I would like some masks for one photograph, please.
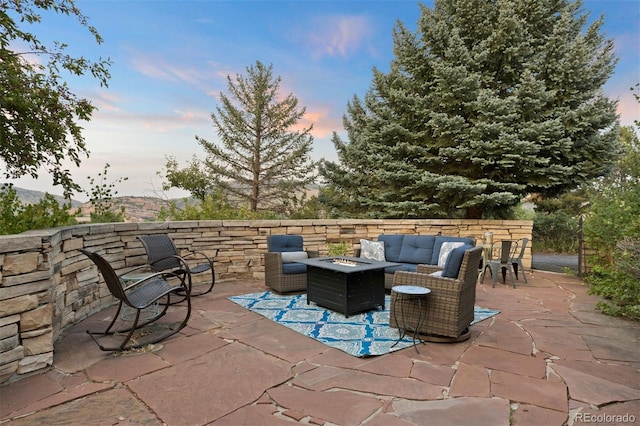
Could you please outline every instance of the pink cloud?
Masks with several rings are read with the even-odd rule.
[[[619,99],[617,111],[620,116],[621,125],[625,126],[629,125],[633,125],[634,120],[640,120],[640,104],[635,100],[630,92],[628,96],[625,96]]]
[[[307,37],[307,42],[312,46],[313,56],[317,57],[328,56],[339,56],[346,57],[360,47],[372,33],[372,25],[369,19],[364,16],[330,16],[319,18],[312,24],[311,33]]]
[[[307,109],[307,111],[303,117],[291,130],[303,130],[313,124],[313,128],[310,134],[315,138],[327,138],[331,136],[334,131],[338,131],[342,129],[342,124],[341,120],[331,116],[332,109],[328,107],[312,107],[314,108]]]
[[[200,67],[188,66],[185,61],[176,60],[174,59],[170,60],[160,57],[132,51],[131,62],[135,70],[142,74],[152,79],[176,82],[184,82],[191,85],[200,86],[205,85],[211,81],[220,81],[224,82],[228,73],[217,63],[213,61],[207,61],[207,67]]]
[[[112,92],[108,92],[104,90],[100,90],[91,96],[92,103],[98,108],[98,111],[105,111],[118,112],[122,109],[117,105],[121,101],[120,97]]]

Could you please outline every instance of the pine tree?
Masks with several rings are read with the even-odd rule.
[[[505,217],[524,196],[535,192],[552,197],[608,172],[618,153],[616,103],[605,97],[602,90],[616,63],[612,42],[601,35],[603,17],[587,26],[587,15],[579,1],[557,0],[436,0],[433,9],[422,5],[417,31],[413,34],[400,21],[393,32],[395,57],[387,74],[374,68],[372,86],[363,100],[356,96],[349,104],[344,121],[348,143],[333,135],[340,163],[322,162],[321,173],[328,181],[335,214],[382,217]]]
[[[237,75],[234,79],[227,77],[229,96],[220,93],[221,104],[211,116],[221,144],[213,143],[199,136],[195,136],[208,155],[198,176],[207,176],[213,180],[206,185],[222,190],[229,200],[244,203],[251,211],[268,210],[285,214],[308,184],[313,181],[316,165],[310,158],[313,139],[311,135],[312,126],[298,130],[293,130],[305,113],[305,108],[298,109],[298,100],[292,93],[279,101],[280,77],[273,77],[272,66],[266,67],[259,61],[247,68],[247,76]],[[173,174],[178,178],[181,174],[174,167]],[[173,186],[181,187],[180,182],[174,181]],[[189,168],[193,174],[194,163]]]

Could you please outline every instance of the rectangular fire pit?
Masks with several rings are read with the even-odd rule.
[[[349,257],[327,257],[323,258],[310,258],[297,261],[307,265],[307,303],[313,302],[317,304],[348,316],[357,313],[363,312],[380,307],[384,309],[385,296],[384,277],[384,268],[396,265],[396,263]]]

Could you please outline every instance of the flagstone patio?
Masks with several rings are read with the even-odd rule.
[[[53,367],[48,373],[32,376],[0,388],[0,424],[22,425],[55,424],[262,425],[312,424],[319,425],[522,425],[571,425],[586,422],[608,424],[640,421],[640,323],[601,315],[594,307],[599,298],[587,294],[587,289],[576,276],[536,271],[525,285],[521,281],[517,289],[501,284],[492,289],[489,278],[477,287],[477,305],[502,311],[499,315],[474,325],[469,341],[453,344],[426,343],[418,355],[412,347],[378,357],[356,358],[283,327],[226,299],[228,296],[267,290],[262,281],[234,281],[218,283],[211,294],[193,299],[193,313],[188,327],[150,352],[119,356],[101,352],[84,331],[105,319],[112,310],[106,310],[69,329],[56,342]]]

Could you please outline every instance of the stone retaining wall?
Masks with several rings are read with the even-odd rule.
[[[350,247],[359,248],[360,238],[374,239],[381,233],[423,234],[428,235],[472,236],[481,242],[485,231],[493,232],[495,241],[507,239],[531,238],[533,221],[425,220],[313,220],[273,221],[201,221],[124,223],[81,225],[48,230],[32,231],[17,235],[0,236],[0,384],[5,384],[34,373],[44,371],[53,364],[54,342],[64,329],[112,304],[113,300],[92,263],[76,249],[83,248],[98,251],[106,257],[120,274],[146,262],[145,250],[135,236],[156,233],[169,233],[179,249],[188,249],[201,251],[215,258],[216,280],[251,279],[264,279],[264,265],[263,254],[266,250],[266,236],[274,234],[303,234],[306,248],[326,253],[328,243],[346,242]],[[530,245],[523,263],[529,267],[531,263]]]

